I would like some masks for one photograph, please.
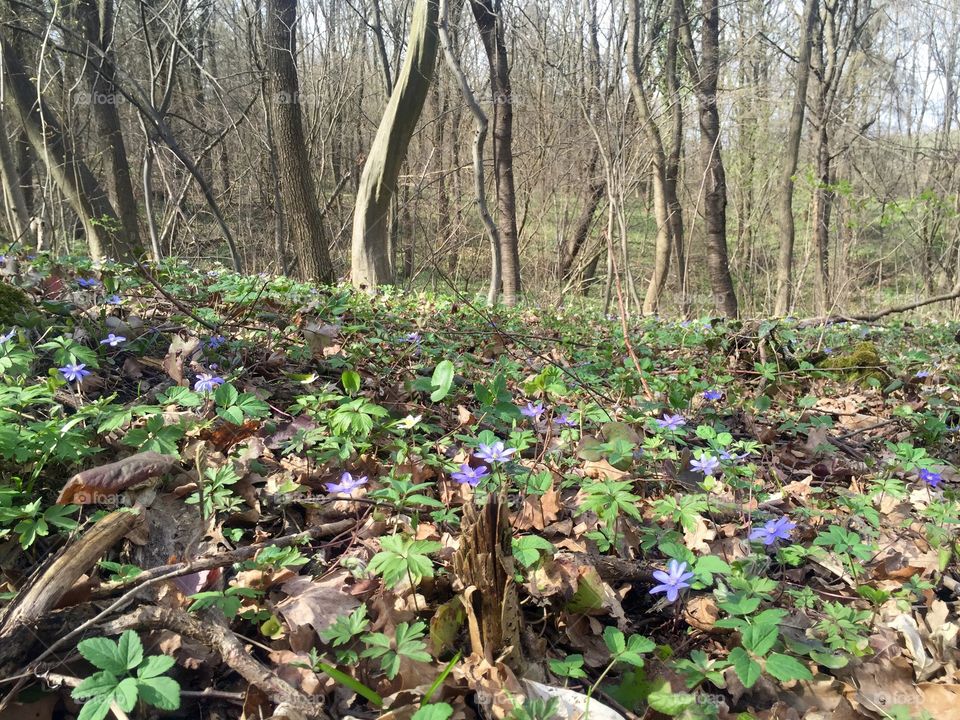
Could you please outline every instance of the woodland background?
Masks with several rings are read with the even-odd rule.
[[[470,0],[438,3],[434,0],[218,0],[3,0],[0,35],[4,65],[0,147],[6,242],[10,249],[31,247],[101,257],[177,258],[324,281],[350,277],[357,283],[464,289],[513,304],[522,296],[555,303],[585,293],[645,314],[824,315],[960,294],[960,199],[957,161],[960,4],[952,0],[730,0]],[[374,143],[378,127],[390,121],[390,95],[402,96],[387,145]],[[478,110],[488,124],[479,166],[474,155]],[[382,238],[355,223],[373,204]],[[485,224],[477,203],[477,167],[490,218]],[[373,201],[364,190],[364,173],[378,181]]]

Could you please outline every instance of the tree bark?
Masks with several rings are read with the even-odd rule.
[[[2,179],[4,200],[8,223],[11,233],[10,243],[16,242],[29,247],[33,245],[30,236],[30,217],[20,183],[19,177],[4,122],[0,119],[0,175]]]
[[[121,257],[129,253],[122,225],[104,190],[83,160],[76,155],[65,137],[57,118],[43,100],[27,73],[8,36],[0,33],[0,53],[2,57],[2,73],[7,93],[20,124],[38,157],[43,158],[49,173],[76,213],[84,229],[91,258],[96,262],[102,262],[107,256]]]
[[[489,66],[493,108],[493,150],[498,212],[498,222],[503,299],[504,304],[511,306],[516,304],[521,290],[521,286],[512,144],[513,128],[513,99],[504,34],[502,10],[499,0],[471,0],[472,11],[479,30]]]
[[[666,157],[664,173],[664,190],[667,207],[671,241],[676,263],[681,307],[685,316],[689,313],[689,306],[686,283],[686,265],[683,216],[678,194],[683,136],[683,105],[678,78],[678,49],[680,26],[682,19],[681,4],[684,0],[673,0],[671,12],[670,32],[668,36],[664,70],[667,100],[670,104],[670,150]]]
[[[796,90],[787,133],[786,153],[781,170],[778,216],[778,223],[780,236],[775,311],[776,316],[784,316],[790,312],[792,303],[793,261],[795,238],[795,227],[792,204],[794,187],[794,176],[796,172],[806,106],[806,98],[810,69],[812,36],[818,13],[819,0],[805,0],[799,46],[796,82]]]
[[[104,175],[108,197],[119,215],[130,251],[138,255],[143,253],[138,220],[138,212],[118,108],[120,97],[116,92],[113,56],[113,0],[78,0],[76,9],[86,43],[84,69],[90,90],[90,99],[96,138],[105,159]]]
[[[438,7],[437,0],[418,0],[414,6],[406,57],[368,155],[359,183],[353,219],[351,273],[354,286],[372,291],[376,286],[393,282],[394,276],[390,261],[388,227],[390,203],[395,191],[400,168],[404,160],[407,148],[422,110],[434,72],[438,44],[437,33]]]
[[[706,229],[708,271],[716,308],[727,317],[738,317],[738,304],[730,272],[726,236],[726,216],[727,192],[720,137],[720,122],[717,101],[717,90],[719,74],[719,31],[720,27],[719,0],[702,0],[701,60],[697,61],[691,34],[689,18],[685,17],[681,27],[685,59],[694,82],[694,87],[698,102],[701,152],[704,177],[704,217]]]
[[[265,49],[265,65],[270,93],[266,99],[271,119],[273,146],[280,189],[280,199],[289,239],[288,245],[296,257],[299,278],[306,281],[333,282],[334,275],[323,227],[303,129],[296,59],[297,0],[267,0],[264,35]]]

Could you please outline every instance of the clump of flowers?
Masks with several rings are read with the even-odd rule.
[[[97,287],[100,283],[94,278],[78,278],[77,283],[81,288],[90,289]]]
[[[753,529],[749,535],[749,540],[754,541],[762,541],[764,545],[769,546],[774,544],[779,540],[789,540],[791,532],[797,525],[785,516],[780,518],[766,522],[763,526]]]
[[[924,468],[919,470],[919,478],[930,486],[936,489],[943,480],[942,474]]]
[[[709,401],[717,401],[723,398],[723,392],[715,389],[711,389],[703,392],[703,398]]]
[[[531,402],[520,409],[520,413],[525,417],[535,420],[539,419],[542,414],[544,413],[545,409],[543,404],[539,402],[535,404]]]
[[[670,559],[667,571],[657,570],[653,572],[653,577],[661,583],[650,590],[650,594],[665,593],[667,601],[672,603],[678,599],[680,591],[690,587],[689,581],[694,577],[694,573],[686,571],[687,566],[686,562],[679,562],[674,559]]]
[[[553,420],[554,424],[561,427],[573,427],[577,425],[577,421],[569,417],[569,415],[565,412],[560,415]]]
[[[368,483],[368,476],[363,476],[356,478],[349,472],[345,472],[341,475],[339,483],[326,483],[325,487],[330,494],[350,494],[355,490]]]
[[[227,342],[227,340],[224,336],[220,335],[213,335],[207,342],[207,347],[211,349],[217,349]]]
[[[214,390],[225,382],[223,378],[209,373],[202,373],[197,376],[194,386],[194,391],[206,393],[214,391]]]

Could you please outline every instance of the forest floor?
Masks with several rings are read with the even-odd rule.
[[[30,302],[0,304],[0,591],[0,719],[77,717],[307,718],[566,718],[815,719],[960,717],[960,653],[957,648],[960,387],[958,324],[808,325],[794,321],[630,320],[533,308],[491,309],[464,297],[386,292],[371,298],[345,287],[315,288],[286,279],[200,271],[170,262],[142,271],[116,264],[100,269],[39,259],[17,278]]]

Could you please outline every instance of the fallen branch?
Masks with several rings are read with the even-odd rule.
[[[259,688],[277,705],[284,703],[308,717],[320,720],[329,720],[329,715],[325,712],[322,702],[312,699],[283,680],[268,667],[258,661],[246,652],[240,639],[226,627],[216,624],[200,622],[182,610],[151,606],[139,608],[103,626],[102,631],[108,635],[117,635],[127,630],[168,630],[191,638],[218,652],[225,663],[249,683]]]
[[[890,307],[876,312],[853,315],[833,315],[806,319],[797,324],[801,327],[808,327],[820,325],[849,322],[874,322],[890,315],[906,312],[930,305],[953,300],[960,299],[960,286],[956,286],[949,292],[912,302]]]

